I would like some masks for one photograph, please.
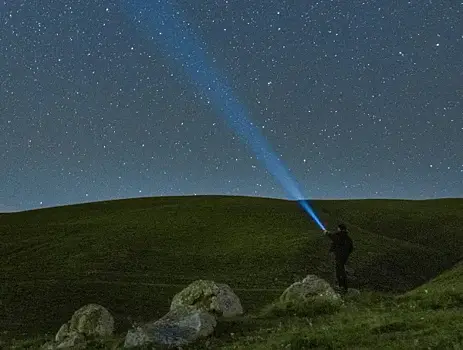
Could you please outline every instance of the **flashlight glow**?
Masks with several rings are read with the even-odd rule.
[[[254,152],[259,160],[264,163],[269,172],[277,179],[290,197],[297,200],[300,205],[314,220],[321,229],[325,229],[323,225],[309,204],[304,198],[296,182],[291,176],[287,169],[274,153],[259,129],[250,122],[247,109],[234,94],[224,76],[218,72],[207,57],[204,41],[200,41],[187,21],[181,16],[181,12],[175,9],[171,1],[165,0],[149,1],[134,0],[121,2],[137,25],[141,27],[149,37],[157,42],[165,55],[182,66],[187,75],[205,98],[236,132],[241,138]]]

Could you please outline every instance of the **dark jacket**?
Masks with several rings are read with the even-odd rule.
[[[328,236],[332,241],[330,252],[334,252],[336,259],[348,260],[347,259],[353,250],[353,241],[349,236],[347,231],[343,231],[345,232],[341,232],[327,233]]]

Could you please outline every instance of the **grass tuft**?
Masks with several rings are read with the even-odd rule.
[[[312,298],[304,302],[282,301],[277,301],[265,307],[261,314],[264,317],[271,317],[278,318],[290,316],[301,317],[316,317],[322,315],[330,315],[340,311],[342,303],[322,298]]]

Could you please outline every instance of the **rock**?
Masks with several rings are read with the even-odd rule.
[[[56,346],[56,349],[87,349],[86,342],[84,335],[74,332],[67,337],[60,344]]]
[[[112,336],[114,329],[114,319],[107,309],[102,306],[95,304],[88,304],[75,312],[71,318],[71,320],[61,326],[55,336],[55,341],[44,345],[43,349],[69,349],[67,348],[78,349],[85,348],[86,341],[86,337],[103,337]]]
[[[209,313],[194,306],[178,307],[170,311],[158,321],[139,326],[129,331],[126,336],[124,346],[126,348],[141,346],[152,343],[161,345],[176,346],[186,345],[194,342],[200,338],[208,336],[212,334],[217,323],[216,318]]]
[[[224,317],[232,317],[243,314],[243,309],[239,298],[227,284],[219,284],[212,281],[204,280],[197,280],[175,295],[171,304],[170,310],[174,310],[179,307],[188,306],[193,306],[201,310]]]
[[[65,338],[59,341],[45,343],[41,348],[43,350],[48,350],[69,349],[78,350],[83,349],[87,349],[87,343],[84,335],[80,334],[76,332],[67,334]]]
[[[344,297],[352,298],[356,298],[359,297],[361,293],[360,292],[358,289],[350,288],[348,288],[348,290],[346,294],[345,293]]]
[[[44,344],[41,348],[41,350],[55,350],[57,345],[56,344],[55,342],[48,342]]]
[[[61,342],[65,340],[69,333],[69,323],[66,323],[62,325],[55,336],[55,341],[57,342]]]
[[[129,348],[141,346],[148,344],[153,342],[153,339],[148,335],[147,330],[145,327],[141,326],[137,326],[132,329],[128,331],[126,337],[125,336],[124,348]]]
[[[322,279],[314,275],[309,275],[300,282],[296,282],[286,289],[281,296],[280,299],[283,302],[293,301],[298,302],[303,302],[315,298],[322,298],[327,299],[331,301],[340,301],[340,294],[336,293],[329,283]]]
[[[114,329],[114,319],[108,310],[102,306],[95,304],[88,304],[75,312],[71,319],[69,328],[70,332],[76,331],[77,332],[87,336],[94,336],[101,337],[112,336]]]

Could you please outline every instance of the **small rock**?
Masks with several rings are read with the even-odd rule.
[[[114,319],[107,309],[102,306],[95,304],[88,304],[75,312],[71,318],[71,320],[61,326],[55,336],[55,341],[46,344],[41,348],[46,350],[57,349],[69,349],[67,348],[77,349],[86,348],[86,336],[101,337],[112,336],[114,329]]]
[[[350,298],[356,298],[360,296],[361,294],[359,290],[357,289],[352,288],[348,288],[348,290],[346,294],[343,296]]]
[[[70,332],[75,331],[82,334],[101,337],[110,336],[113,334],[114,328],[114,319],[108,310],[101,305],[93,304],[88,304],[75,312],[70,321],[69,330]]]

